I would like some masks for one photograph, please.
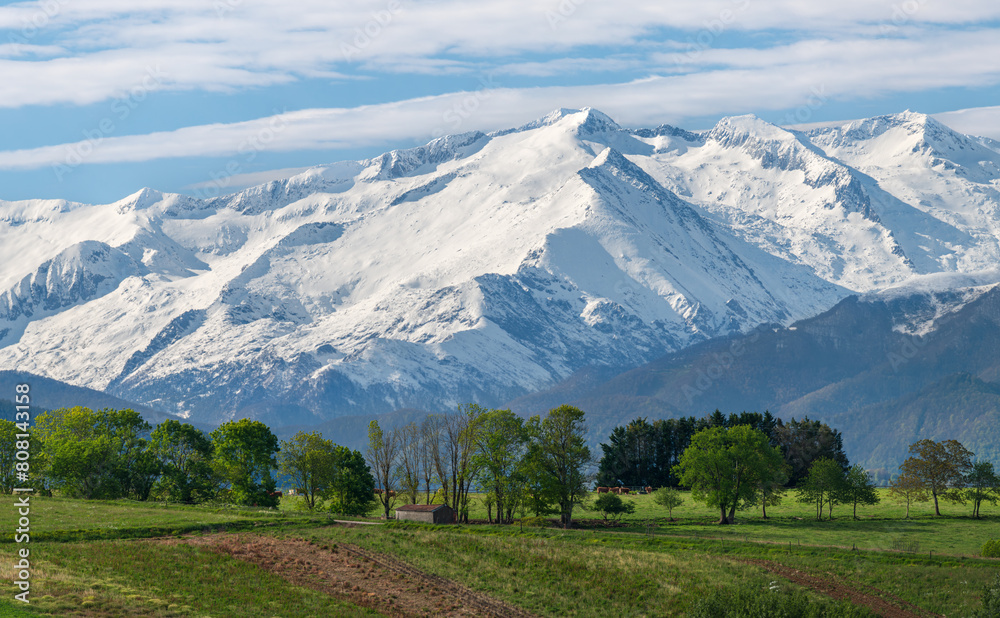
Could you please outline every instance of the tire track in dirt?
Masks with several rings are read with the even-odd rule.
[[[258,566],[296,585],[308,588],[390,616],[404,618],[434,616],[462,618],[476,617],[497,618],[535,618],[529,612],[483,593],[472,590],[453,581],[424,571],[393,557],[368,551],[354,545],[334,544],[326,547],[305,539],[278,538],[249,534],[221,534],[152,541],[173,544],[184,544],[203,547]]]
[[[453,594],[467,604],[482,612],[482,615],[499,618],[533,618],[533,614],[500,600],[467,588],[451,580],[425,572],[395,558],[384,554],[380,554],[349,545],[340,545],[347,551],[381,566],[391,571],[423,580]]]
[[[742,559],[737,562],[759,566],[772,573],[837,600],[842,600],[864,607],[885,618],[944,618],[937,614],[927,611],[877,588],[865,585],[859,585],[872,593],[863,592],[857,588],[848,585],[829,574],[818,576],[771,561],[755,559]]]

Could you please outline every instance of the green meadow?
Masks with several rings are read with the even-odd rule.
[[[684,494],[685,503],[673,511],[673,520],[646,495],[623,497],[636,505],[635,513],[612,525],[604,525],[598,512],[578,510],[581,527],[566,531],[535,518],[527,525],[430,526],[392,522],[378,526],[336,526],[330,514],[302,512],[293,497],[285,497],[280,510],[43,498],[32,498],[32,603],[28,606],[12,601],[14,589],[0,601],[0,616],[375,616],[379,614],[330,595],[296,585],[272,571],[197,546],[149,542],[145,537],[177,537],[210,533],[254,534],[286,539],[306,539],[331,550],[345,543],[393,556],[413,566],[513,604],[540,616],[682,616],[707,597],[746,588],[795,594],[836,615],[873,615],[777,575],[772,568],[779,566],[836,580],[845,586],[946,616],[971,616],[980,604],[981,589],[1000,573],[1000,560],[978,558],[979,547],[989,538],[1000,538],[1000,508],[985,506],[983,520],[970,519],[970,507],[943,503],[943,517],[934,517],[929,503],[915,505],[905,520],[905,508],[884,497],[881,505],[861,508],[855,521],[848,506],[834,507],[834,520],[816,521],[813,509],[787,498],[784,504],[769,508],[766,521],[757,509],[743,512],[732,526],[713,525],[715,513]],[[12,582],[15,546],[9,533],[2,538],[9,558],[0,561],[0,577]],[[486,518],[478,498],[474,496],[472,518]]]

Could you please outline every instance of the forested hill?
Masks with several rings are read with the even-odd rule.
[[[1000,416],[1000,288],[976,288],[957,291],[849,297],[825,313],[785,328],[766,325],[748,334],[708,341],[586,388],[576,383],[571,403],[587,411],[591,437],[596,440],[635,417],[666,418],[702,414],[717,408],[726,413],[767,410],[784,419],[807,417],[820,419],[843,432],[848,457],[871,468],[894,467],[905,458],[906,446],[918,439],[957,439],[985,459],[996,459],[1000,453],[996,432]],[[551,392],[513,401],[511,407],[523,415],[548,407]]]
[[[97,390],[73,385],[57,380],[19,371],[0,371],[0,402],[8,402],[14,399],[16,385],[25,383],[30,386],[31,406],[44,410],[81,406],[97,410],[105,408],[120,409],[132,409],[138,412],[148,421],[155,424],[171,418],[181,418],[149,407],[136,404]],[[12,420],[13,415],[3,417]]]

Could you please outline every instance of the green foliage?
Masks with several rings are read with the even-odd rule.
[[[224,423],[211,434],[214,450],[213,464],[218,474],[230,485],[231,499],[236,504],[273,507],[278,505],[278,499],[274,494],[276,484],[270,472],[278,466],[274,455],[279,451],[278,440],[264,423],[247,419]]]
[[[847,481],[845,472],[838,461],[824,457],[813,462],[809,469],[808,474],[798,487],[797,500],[803,503],[811,503],[815,505],[817,519],[822,520],[823,506],[828,506],[831,520],[833,506],[841,502],[844,496]]]
[[[1000,540],[992,539],[984,543],[979,554],[983,557],[994,558],[1000,558]]]
[[[956,491],[958,500],[964,503],[971,502],[973,506],[973,517],[979,519],[981,503],[985,502],[996,505],[1000,497],[1000,476],[996,475],[992,462],[980,461],[973,464],[972,468],[965,480],[965,488]]]
[[[189,424],[170,419],[158,425],[151,435],[149,447],[150,451],[159,461],[162,473],[154,486],[155,494],[167,500],[191,504],[211,499],[219,492],[219,480],[212,469],[213,446],[211,441],[205,433]]]
[[[840,432],[823,423],[806,417],[799,421],[793,418],[787,424],[778,419],[774,434],[774,440],[782,452],[785,460],[789,467],[788,484],[794,488],[807,476],[812,465],[816,461],[823,458],[834,460],[846,472],[849,463],[843,447],[843,439]]]
[[[606,443],[600,444],[603,454],[599,463],[597,482],[599,486],[677,486],[679,481],[674,472],[675,467],[694,434],[706,428],[721,427],[727,428],[746,425],[764,432],[771,440],[777,421],[768,411],[763,414],[746,412],[726,416],[717,409],[713,414],[700,418],[690,417],[674,419],[661,419],[650,423],[644,418],[637,418],[626,425],[614,428]]]
[[[609,518],[614,521],[619,520],[623,515],[635,513],[635,503],[630,500],[623,500],[619,495],[611,493],[603,493],[594,502],[593,509],[601,513],[606,522]]]
[[[995,618],[1000,615],[1000,575],[997,575],[993,582],[984,586],[982,593],[982,608],[976,611],[971,618]],[[996,556],[1000,556],[999,550]]]
[[[151,428],[136,411],[106,409],[96,412],[82,406],[44,413],[37,417],[32,436],[43,445],[44,457],[34,463],[42,468],[45,475],[55,488],[60,489],[67,495],[88,498],[112,499],[126,496],[141,500],[148,498],[160,470],[158,461],[148,452],[146,440],[140,437]]]
[[[289,477],[298,494],[302,496],[304,503],[308,510],[313,510],[321,499],[322,494],[329,486],[334,467],[333,456],[334,444],[329,440],[324,440],[318,432],[307,433],[299,431],[292,439],[281,442],[278,457],[278,467],[281,474]]]
[[[21,432],[13,421],[2,419],[0,423],[0,491],[5,494],[11,494],[16,485],[16,472],[15,468],[17,447],[17,434]]]
[[[591,462],[591,453],[585,442],[586,430],[583,412],[575,407],[564,405],[548,412],[545,418],[540,420],[537,416],[531,419],[527,428],[531,444],[526,462],[527,476],[534,481],[533,486],[539,490],[536,500],[558,504],[562,525],[567,526],[571,525],[573,508],[587,495],[587,479],[586,468]]]
[[[938,443],[928,439],[923,439],[912,444],[909,449],[911,456],[899,467],[902,473],[918,482],[925,490],[930,492],[934,502],[936,515],[940,515],[938,497],[960,497],[961,494],[949,491],[963,485],[966,477],[972,470],[972,453],[956,440],[946,440]]]
[[[786,590],[784,586],[766,588],[750,585],[744,585],[739,587],[717,589],[708,595],[694,602],[685,615],[689,618],[859,618],[876,615],[863,608],[857,607],[845,602],[818,602],[800,590]]]
[[[668,515],[672,520],[672,510],[682,505],[684,501],[679,492],[676,488],[667,487],[663,487],[652,492],[652,498],[655,503],[663,507],[668,509]]]
[[[527,479],[525,470],[529,445],[529,435],[524,421],[509,410],[489,410],[479,415],[474,432],[475,454],[472,459],[473,467],[479,472],[475,475],[481,486],[494,494],[499,523],[511,523],[523,497],[523,492]]]
[[[857,519],[856,509],[858,504],[871,506],[879,503],[880,499],[871,475],[859,464],[855,464],[848,471],[844,478],[844,483],[839,497],[842,502],[853,505],[853,517]]]
[[[335,444],[332,453],[332,471],[327,488],[323,495],[331,512],[353,516],[366,514],[376,502],[374,494],[375,479],[361,452]]]
[[[720,510],[720,524],[734,523],[736,508],[745,508],[752,503],[760,481],[773,478],[781,473],[783,462],[780,452],[769,445],[766,433],[744,425],[727,429],[719,427],[704,430],[693,436],[690,446],[685,450],[676,469],[682,483],[692,488],[694,498]]]

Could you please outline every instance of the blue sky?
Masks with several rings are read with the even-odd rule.
[[[933,114],[960,131],[1000,138],[1000,6],[995,0],[843,0],[837,3],[800,0],[603,1],[595,0],[296,0],[44,0],[0,5],[0,127],[0,199],[59,198],[93,203],[114,201],[144,187],[208,197],[307,167],[417,145],[443,134],[519,126],[558,108],[596,107],[627,126],[676,125],[692,129],[708,128],[725,115],[754,113],[779,125],[846,120],[912,109]]]

